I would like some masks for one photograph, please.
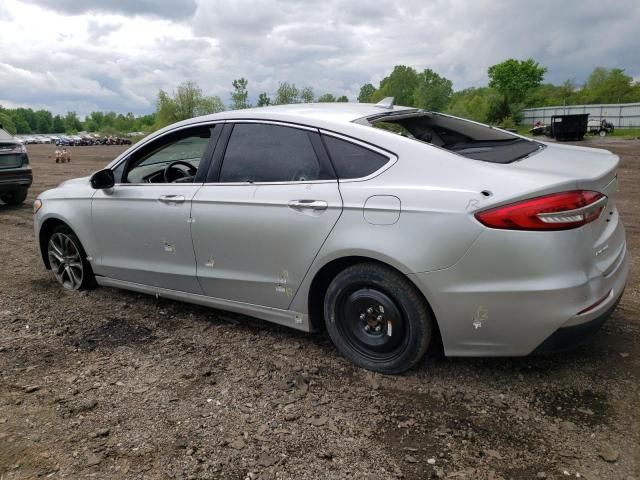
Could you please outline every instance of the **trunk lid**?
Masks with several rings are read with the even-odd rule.
[[[619,157],[606,150],[584,147],[544,143],[544,148],[529,156],[511,164],[520,174],[527,172],[535,176],[542,174],[558,182],[575,182],[577,188],[599,191],[607,186],[616,175],[616,170],[619,163]]]
[[[593,250],[592,265],[605,275],[612,271],[622,259],[625,246],[624,230],[619,220],[618,212],[615,206],[615,195],[618,189],[617,172],[619,157],[606,150],[575,146],[552,144],[546,143],[545,148],[526,158],[509,165],[520,175],[525,173],[533,178],[542,177],[547,181],[551,191],[565,191],[575,189],[597,191],[607,196],[607,202],[599,218],[583,227],[585,231],[585,238]]]

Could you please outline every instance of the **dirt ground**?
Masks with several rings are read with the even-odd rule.
[[[386,377],[359,370],[338,355],[325,335],[307,335],[255,319],[108,288],[78,294],[61,289],[36,255],[31,217],[31,201],[40,192],[68,178],[87,175],[115,157],[123,147],[73,147],[73,163],[61,165],[52,161],[54,146],[29,145],[35,181],[26,204],[15,209],[0,205],[0,479],[52,478],[299,479],[417,479],[440,478],[467,479],[640,479],[640,141],[597,140],[582,143],[606,147],[622,156],[618,204],[626,229],[633,267],[623,301],[601,332],[591,342],[567,354],[510,359],[447,359],[433,352],[414,370],[402,376]]]

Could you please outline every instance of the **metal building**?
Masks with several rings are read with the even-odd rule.
[[[556,115],[579,114],[586,113],[590,114],[589,120],[598,120],[605,119],[613,124],[616,129],[633,128],[640,128],[640,103],[629,103],[625,104],[601,104],[556,106],[524,109],[523,114],[522,124],[527,125],[532,125],[538,121],[548,124],[551,122],[551,116]]]

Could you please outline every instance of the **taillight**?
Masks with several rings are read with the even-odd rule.
[[[593,191],[578,190],[546,195],[482,211],[475,214],[476,219],[486,226],[492,228],[514,230],[565,230],[579,227],[595,220],[599,217],[607,201],[607,197],[601,193]]]

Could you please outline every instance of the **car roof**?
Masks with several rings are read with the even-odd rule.
[[[4,142],[8,142],[15,143],[16,141],[12,135],[10,134],[5,130],[1,128],[0,129],[0,141]]]
[[[362,118],[388,113],[395,113],[416,109],[411,107],[394,106],[387,108],[368,103],[316,103],[294,104],[260,107],[238,110],[227,111],[193,118],[180,123],[183,125],[194,124],[208,121],[240,119],[253,119],[276,120],[295,123],[308,123],[320,126],[324,125],[349,123]]]

